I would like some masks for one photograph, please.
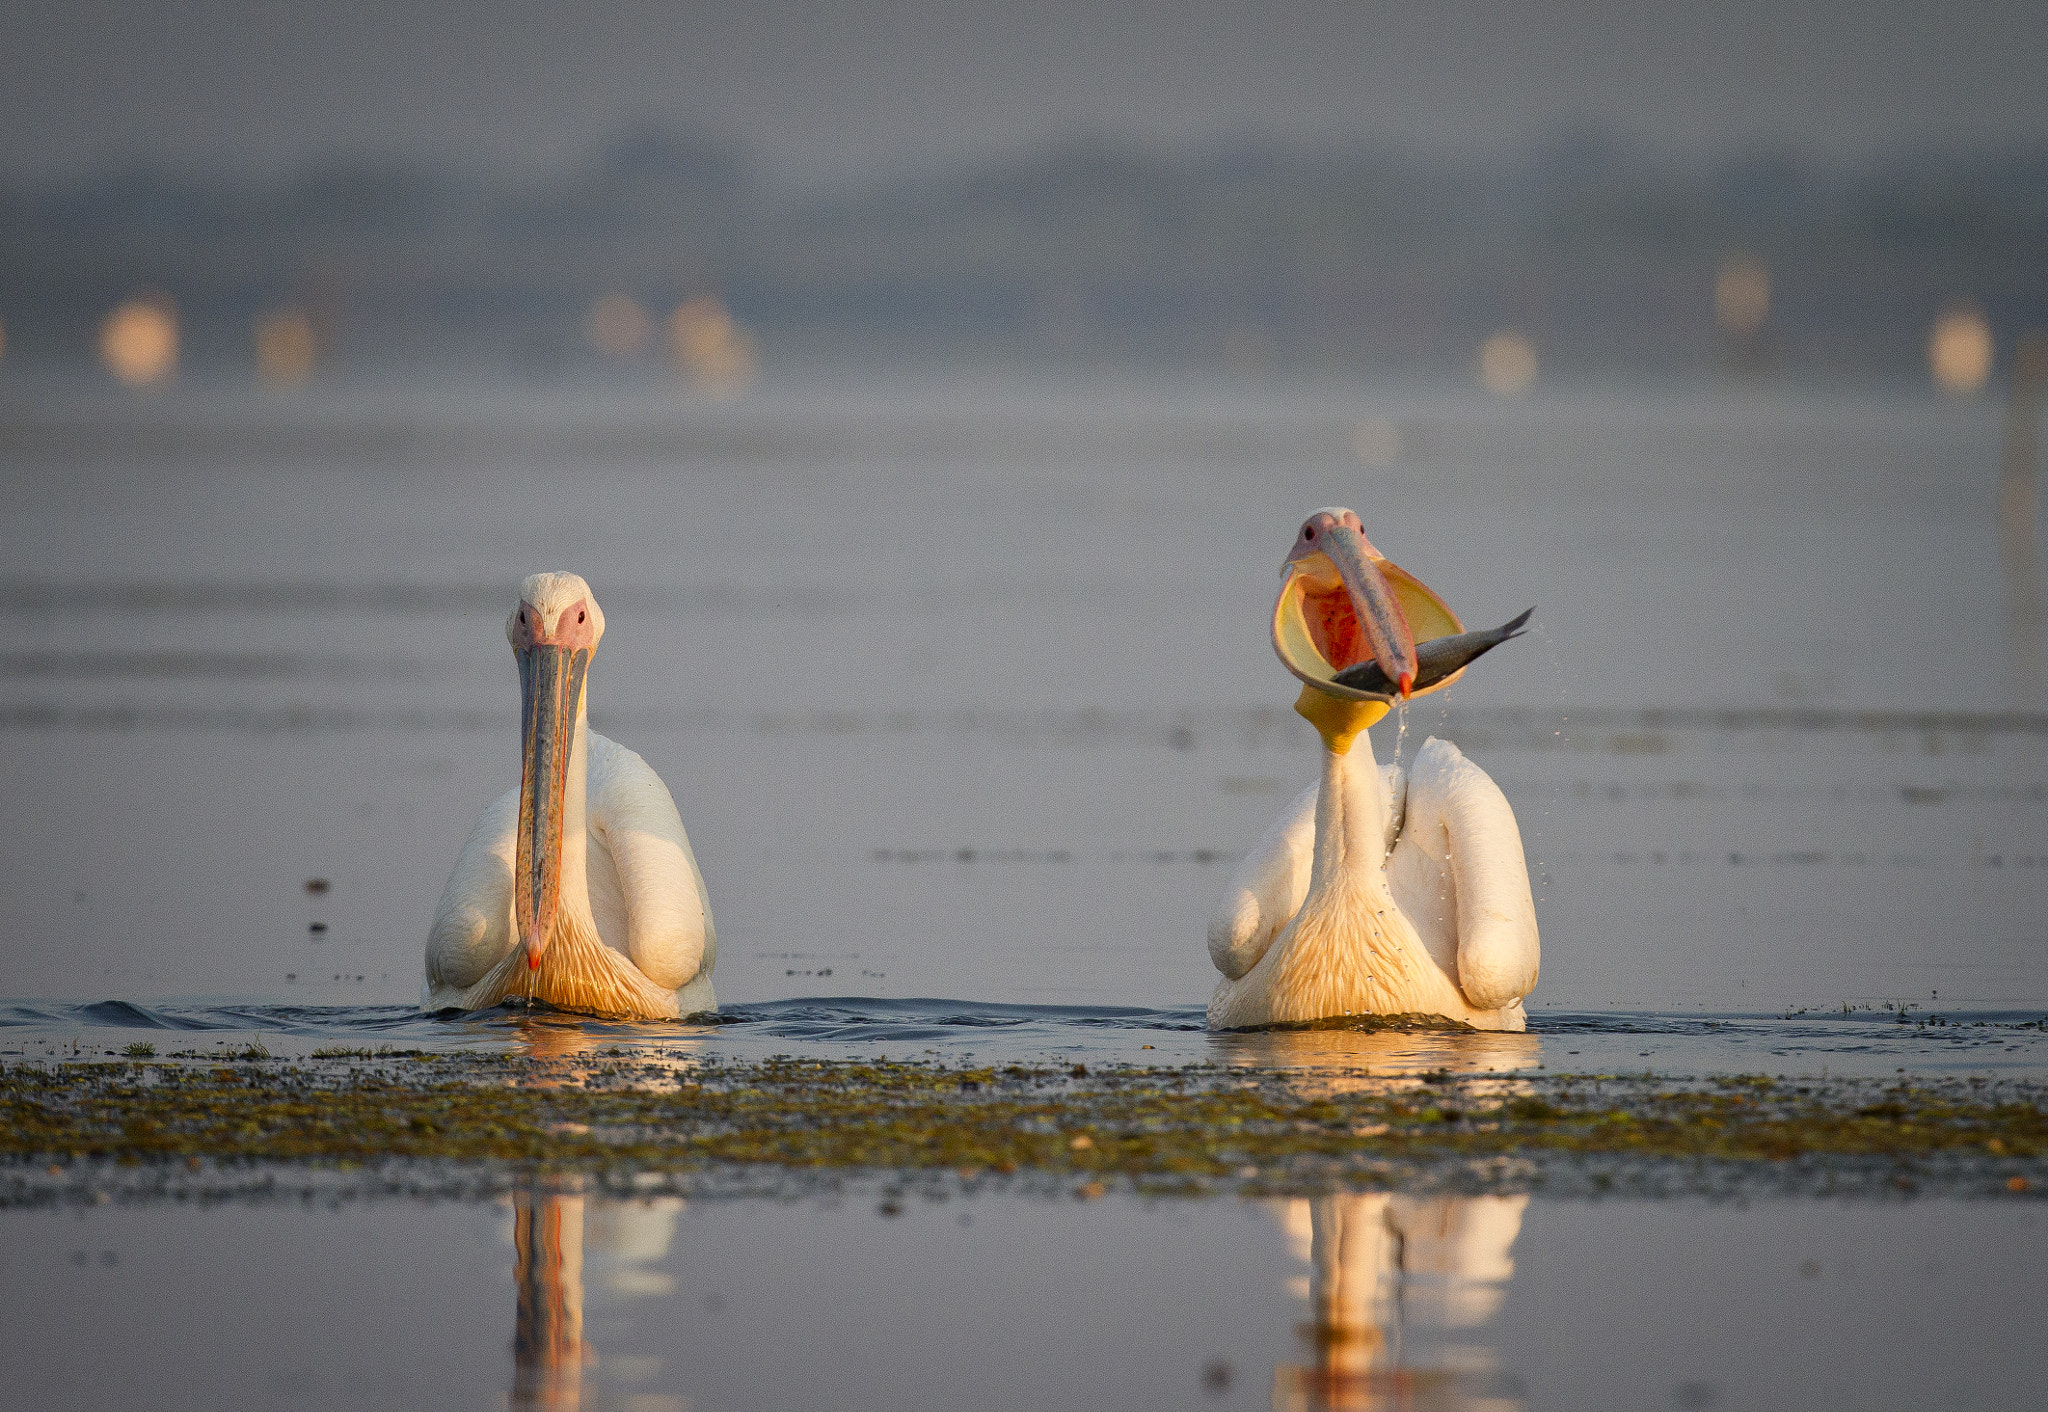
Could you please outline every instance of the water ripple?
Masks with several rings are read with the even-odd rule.
[[[601,1021],[541,1007],[434,1016],[405,1005],[315,1006],[243,1001],[0,1001],[0,1052],[20,1057],[119,1054],[124,1043],[154,1044],[174,1033],[211,1046],[258,1044],[284,1055],[329,1048],[361,1052],[377,1048],[562,1053],[624,1043],[703,1057],[745,1059],[783,1053],[832,1057],[934,1054],[954,1061],[1081,1060],[1098,1063],[1291,1062],[1287,1045],[1246,1044],[1247,1036],[1209,1036],[1201,1007],[1012,1004],[952,999],[845,996],[730,1004],[713,1020],[677,1023]],[[1539,1012],[1509,1067],[1544,1067],[1554,1073],[1773,1074],[1987,1073],[2005,1077],[2048,1077],[2048,1016],[2036,1010],[1768,1015],[1679,1015],[1650,1012]],[[1346,1062],[1346,1031],[1323,1032],[1311,1047],[1317,1065]],[[1368,1067],[1391,1054],[1385,1039],[1361,1035],[1352,1062]],[[1461,1036],[1430,1033],[1427,1050],[1459,1045]],[[1465,1036],[1478,1045],[1500,1038]]]

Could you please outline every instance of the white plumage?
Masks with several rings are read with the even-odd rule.
[[[436,913],[426,948],[424,1009],[483,1009],[512,996],[529,996],[563,1008],[629,1018],[673,1018],[717,1009],[712,983],[717,941],[703,881],[672,796],[640,755],[590,730],[580,689],[560,790],[559,901],[533,965],[514,914],[523,788],[511,790],[486,809],[466,841]],[[590,650],[603,624],[585,583],[575,575],[536,575],[521,586],[521,612],[534,616],[542,636],[554,632],[565,615],[583,603],[594,620]]]
[[[1418,753],[1412,771],[1377,767],[1363,733],[1345,755],[1325,750],[1323,778],[1303,792],[1247,855],[1212,915],[1208,939],[1211,958],[1222,975],[1208,1011],[1211,1027],[1230,1028],[1358,1014],[1427,1014],[1453,1018],[1483,1029],[1520,1030],[1527,1025],[1520,999],[1537,983],[1539,939],[1527,871],[1512,810],[1494,782],[1450,743],[1431,737]]]

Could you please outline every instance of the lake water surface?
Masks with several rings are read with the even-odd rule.
[[[417,997],[424,930],[455,854],[481,806],[517,780],[516,678],[502,628],[517,580],[539,567],[574,567],[592,581],[611,625],[590,682],[593,721],[646,756],[673,788],[704,868],[720,932],[719,995],[739,1003],[851,995],[1045,1005],[1195,1006],[1212,986],[1201,930],[1236,857],[1314,773],[1316,741],[1265,638],[1278,566],[1301,515],[1326,502],[1356,506],[1376,543],[1478,624],[1536,605],[1536,630],[1414,708],[1408,744],[1445,733],[1500,781],[1522,822],[1546,945],[1536,1009],[1762,1014],[1863,1003],[2020,1010],[2048,1004],[2042,919],[2048,916],[2048,736],[2033,641],[2012,616],[1996,521],[1997,407],[1909,395],[1561,392],[1510,404],[1428,387],[952,375],[789,378],[735,404],[691,402],[654,390],[446,385],[327,389],[292,398],[180,388],[154,398],[0,386],[0,796],[0,848],[10,860],[0,991],[16,996],[144,1002],[197,995],[300,1004],[405,1004]]]

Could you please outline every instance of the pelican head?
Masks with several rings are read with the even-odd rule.
[[[1371,658],[1404,698],[1411,690],[1416,672],[1415,639],[1406,614],[1384,572],[1386,562],[1366,537],[1359,518],[1350,508],[1319,508],[1303,522],[1284,566],[1290,584],[1298,587],[1308,631],[1321,657],[1338,671]]]
[[[587,669],[604,629],[604,617],[584,579],[573,573],[542,573],[528,577],[520,586],[518,603],[508,620],[507,631],[518,664],[522,691],[522,769],[514,894],[515,921],[531,969],[537,970],[553,932],[560,893],[563,831],[570,756],[582,707]]]
[[[1462,622],[1431,590],[1382,556],[1365,535],[1359,516],[1348,508],[1330,507],[1315,511],[1300,525],[1282,570],[1282,585],[1274,610],[1272,640],[1279,659],[1306,687],[1295,709],[1316,724],[1332,750],[1343,754],[1357,734],[1385,714],[1391,701],[1449,684],[1452,675],[1418,682],[1417,641],[1462,632]],[[1375,689],[1356,685],[1360,666],[1372,666]]]

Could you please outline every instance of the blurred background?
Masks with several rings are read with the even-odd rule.
[[[1536,376],[1921,378],[1981,389],[2018,332],[2048,320],[2048,120],[2038,99],[2048,25],[2025,3],[1613,6],[1132,3],[1016,6],[865,0],[844,4],[405,5],[357,0],[314,8],[94,2],[0,20],[0,304],[11,372],[101,366],[120,380],[269,379],[458,364],[552,379],[666,364],[725,389],[798,359],[938,356],[1477,376],[1506,391]]]
[[[45,996],[223,994],[402,1003],[442,879],[478,809],[516,779],[516,686],[499,626],[524,573],[577,568],[610,611],[592,712],[671,782],[711,883],[728,998],[854,993],[1161,1004],[1204,998],[1203,916],[1238,854],[1313,773],[1315,743],[1263,638],[1277,562],[1306,510],[1354,504],[1377,544],[1479,623],[1537,604],[1541,636],[1496,655],[1380,756],[1448,732],[1502,781],[1524,822],[1546,935],[1544,1003],[1765,1010],[1806,1005],[2048,1001],[2037,422],[2048,371],[2048,22],[2032,4],[1087,4],[146,4],[97,1],[0,15],[0,779],[7,872],[0,991]]]

